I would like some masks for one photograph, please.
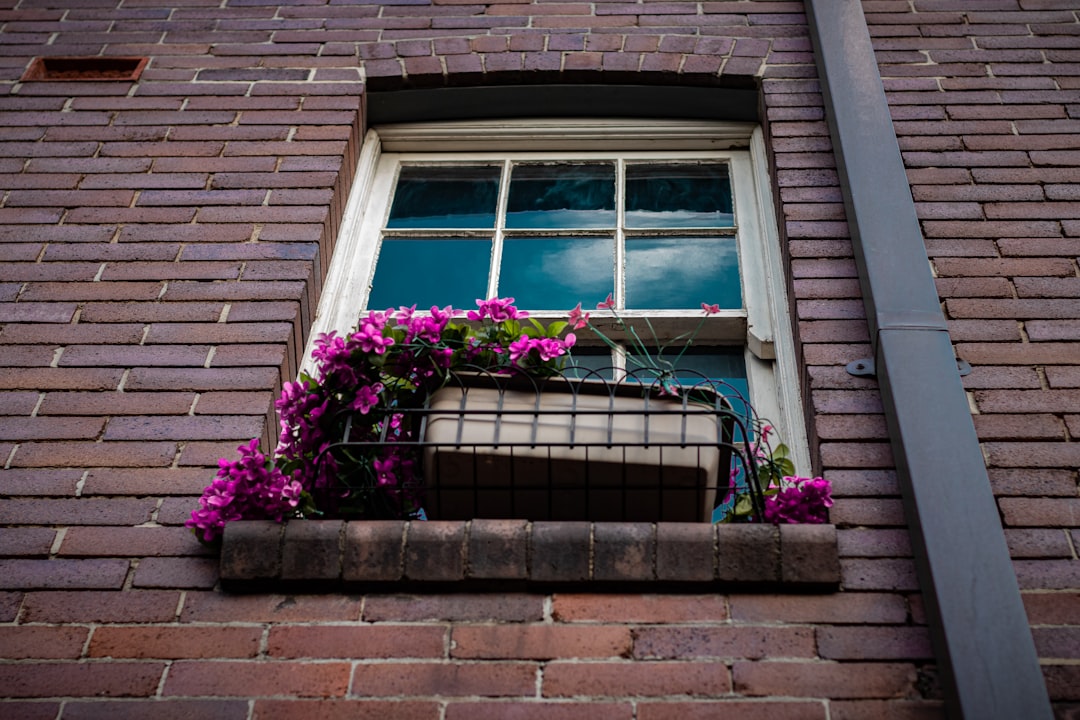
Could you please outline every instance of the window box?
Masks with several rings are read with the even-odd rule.
[[[506,518],[654,522],[663,521],[710,522],[718,491],[727,495],[735,417],[728,402],[710,387],[693,389],[694,399],[661,396],[636,383],[611,383],[600,380],[506,378],[492,375],[461,375],[460,381],[436,391],[429,402],[424,444],[425,510],[436,519]]]

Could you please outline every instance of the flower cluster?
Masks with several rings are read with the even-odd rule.
[[[776,524],[785,523],[820,524],[828,521],[827,509],[833,505],[831,494],[831,484],[821,477],[811,478],[784,476],[779,486],[775,488],[776,492],[766,497],[764,512],[764,521]]]
[[[276,406],[280,419],[278,446],[272,459],[258,452],[258,439],[240,446],[238,461],[219,460],[219,470],[186,523],[204,543],[218,540],[227,522],[242,519],[268,519],[280,522],[285,518],[327,515],[367,518],[423,518],[423,484],[417,445],[422,414],[408,412],[419,407],[458,369],[546,377],[562,370],[577,339],[572,330],[590,329],[609,345],[616,345],[593,325],[579,303],[566,320],[545,325],[513,306],[513,298],[477,299],[477,309],[464,314],[448,306],[418,313],[416,306],[369,312],[350,335],[325,334],[317,338],[312,356],[317,365],[314,373],[285,384]],[[796,477],[784,444],[770,445],[771,426],[755,421],[745,427],[746,450],[732,466],[730,490],[720,521],[824,522],[831,502],[829,481]],[[685,390],[675,376],[675,365],[708,316],[720,311],[716,305],[701,304],[704,315],[696,330],[679,338],[685,345],[672,361],[663,356],[666,345],[652,351],[618,315],[611,295],[596,308],[611,311],[634,345],[635,353],[626,357],[654,377],[660,394],[677,395]]]
[[[408,518],[422,513],[422,483],[414,444],[418,429],[411,426],[411,416],[399,410],[421,406],[428,394],[442,385],[452,369],[466,369],[499,373],[528,373],[541,376],[559,372],[576,340],[572,333],[560,338],[568,323],[559,320],[546,326],[514,307],[512,297],[477,301],[477,309],[465,315],[449,306],[418,313],[415,306],[367,313],[348,337],[330,333],[318,337],[311,357],[318,363],[313,375],[302,374],[297,382],[286,383],[276,405],[281,420],[278,447],[272,460],[257,451],[257,439],[240,447],[240,460],[221,460],[218,475],[207,488],[187,524],[205,543],[218,540],[227,522],[240,519],[271,519],[328,514],[372,518]],[[363,447],[360,451],[340,445],[344,438]]]
[[[273,519],[279,522],[298,505],[303,488],[300,482],[284,474],[257,450],[258,440],[254,439],[239,447],[240,459],[232,462],[223,459],[219,461],[219,470],[213,482],[205,490],[199,502],[199,508],[193,512],[187,526],[193,528],[198,536],[209,541],[217,536],[224,524],[233,520],[252,517]]]

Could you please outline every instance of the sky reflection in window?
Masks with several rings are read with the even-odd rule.
[[[514,297],[519,307],[541,310],[568,310],[584,298],[603,298],[614,290],[614,243],[612,238],[507,238],[504,243],[498,295]]]
[[[731,189],[727,166],[719,163],[706,164],[681,164],[659,165],[629,164],[626,168],[626,225],[633,228],[647,228],[732,227],[734,223]]]
[[[458,308],[469,308],[475,306],[475,299],[486,297],[492,243],[490,239],[414,238],[385,238],[382,243],[367,307],[378,310],[416,304],[419,310],[427,310],[433,305],[443,306],[450,304]]]
[[[387,226],[389,228],[493,228],[495,224],[500,168],[496,166],[458,166],[443,168],[405,166],[401,171],[397,184]]]
[[[697,309],[702,302],[717,304],[724,309],[737,309],[743,307],[735,238],[709,238],[661,237],[657,238],[626,238],[626,307],[637,309]]]
[[[512,171],[508,200],[506,227],[511,229],[580,228],[613,228],[615,224],[615,170],[612,164],[578,164],[562,163],[541,165],[533,164],[518,165]]]

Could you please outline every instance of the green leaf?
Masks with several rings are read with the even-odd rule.
[[[558,337],[568,325],[568,322],[564,321],[553,321],[548,327],[546,333],[547,337],[554,338]]]

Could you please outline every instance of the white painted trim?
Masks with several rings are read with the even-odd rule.
[[[769,176],[767,154],[762,130],[758,126],[751,135],[750,153],[757,199],[756,205],[761,233],[760,245],[763,249],[765,290],[769,299],[766,305],[771,321],[770,339],[775,360],[773,384],[778,414],[776,418],[791,453],[792,460],[799,472],[809,472],[811,465],[805,415],[801,396],[799,367],[796,359],[793,330],[786,290],[785,272]]]
[[[311,356],[315,341],[320,335],[334,329],[347,330],[355,325],[356,317],[349,317],[352,305],[348,300],[356,290],[356,276],[349,270],[362,252],[360,227],[362,223],[367,198],[374,181],[381,154],[381,145],[377,131],[369,130],[365,136],[361,149],[355,176],[343,214],[340,232],[305,349],[301,370],[309,373],[315,368]]]
[[[725,159],[732,163],[733,198],[739,223],[739,252],[746,311],[728,311],[711,321],[699,339],[716,341],[747,340],[747,377],[753,402],[761,415],[777,425],[801,473],[811,467],[786,292],[785,278],[762,131],[751,123],[730,123],[588,119],[543,119],[535,121],[503,121],[389,125],[368,131],[362,147],[356,175],[345,210],[340,234],[301,367],[308,372],[314,367],[309,355],[319,334],[335,329],[342,333],[352,328],[367,296],[377,254],[377,241],[395,173],[382,159],[391,153],[398,162],[432,160],[428,153],[439,152],[439,162],[494,160],[541,158],[559,151],[561,160],[587,159],[634,153],[635,159],[671,159],[673,153],[692,149],[699,159]],[[690,319],[682,313],[659,312],[651,315],[680,316],[672,326],[680,332]],[[381,198],[380,213],[366,213],[369,203]],[[641,314],[627,311],[627,318]]]
[[[386,153],[406,150],[412,152],[482,151],[511,149],[544,151],[597,150],[629,150],[650,149],[658,144],[668,150],[718,150],[748,146],[754,123],[700,121],[676,121],[606,118],[543,118],[530,120],[459,121],[440,123],[407,123],[379,126]]]

